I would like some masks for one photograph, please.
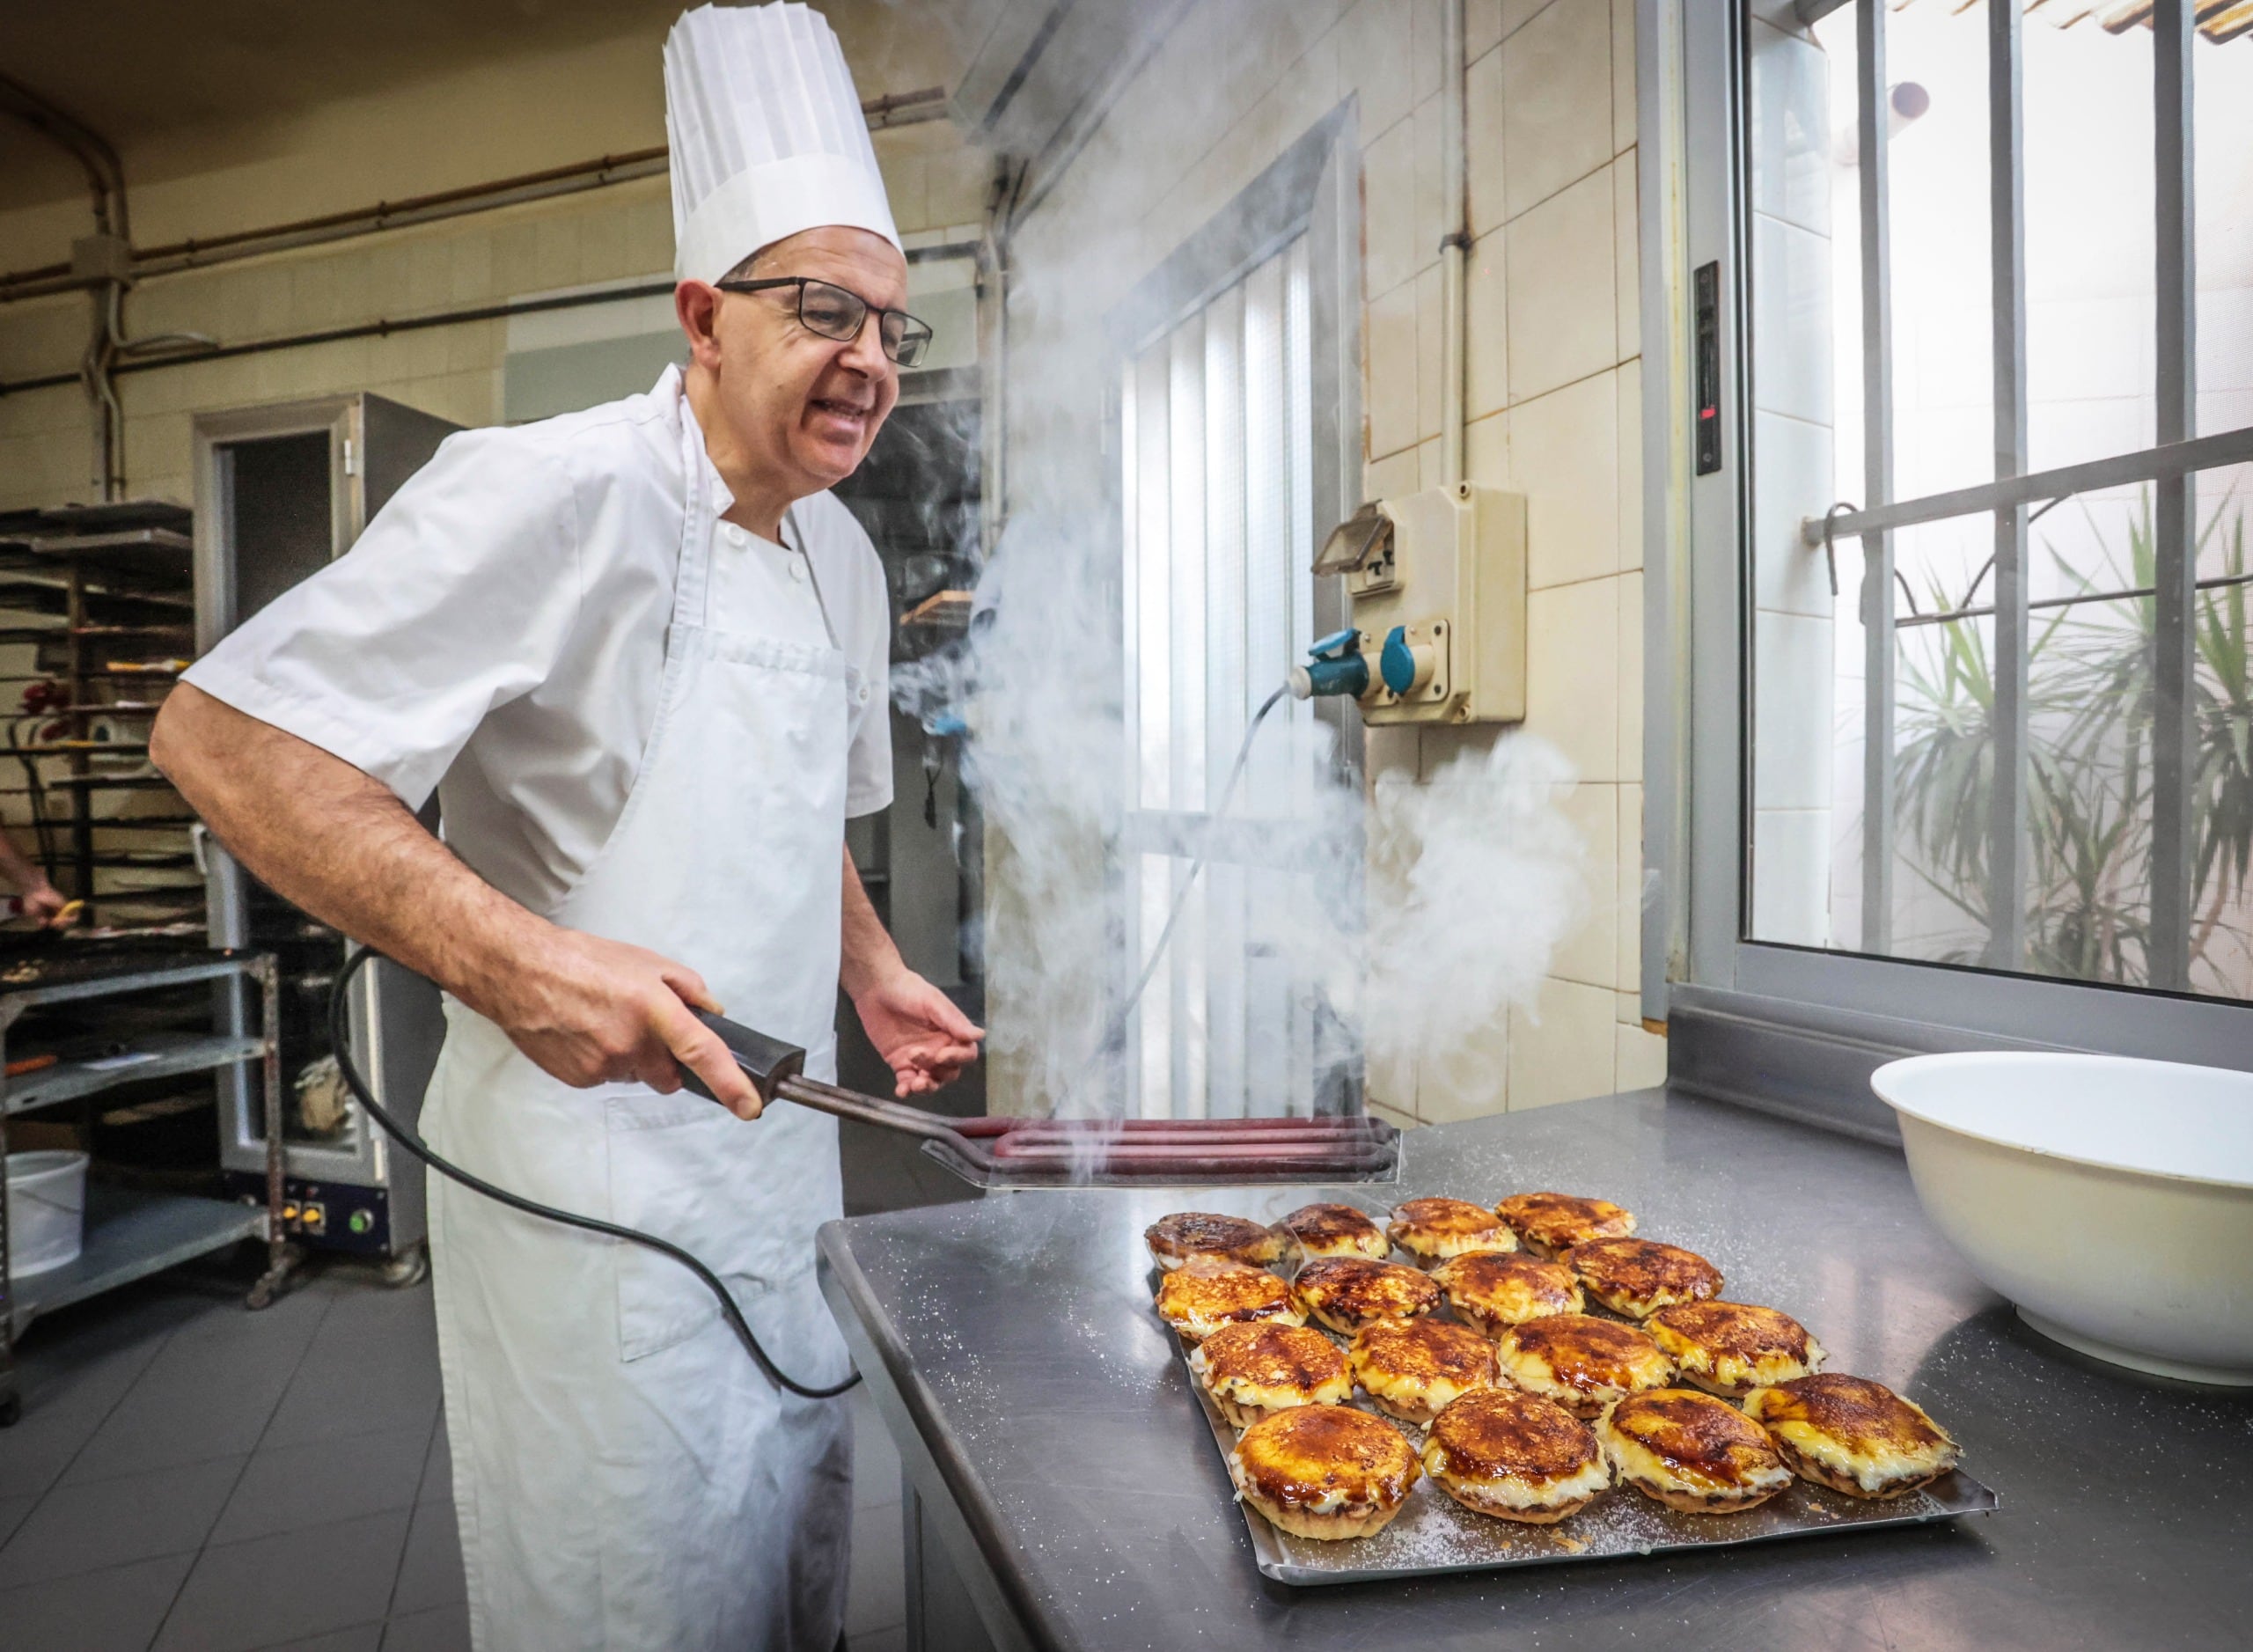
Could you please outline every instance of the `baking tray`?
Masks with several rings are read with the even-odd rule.
[[[1582,1510],[1553,1525],[1526,1525],[1471,1513],[1421,1474],[1399,1514],[1380,1532],[1370,1538],[1326,1541],[1285,1534],[1239,1501],[1260,1574],[1296,1588],[1721,1548],[1798,1537],[1917,1524],[1991,1512],[2001,1506],[1994,1490],[1959,1469],[1917,1491],[1888,1501],[1858,1499],[1796,1479],[1791,1487],[1752,1509],[1732,1515],[1696,1515],[1670,1509],[1631,1487],[1615,1486]],[[1176,1339],[1185,1375],[1225,1464],[1237,1435],[1187,1367],[1190,1344]],[[1419,1449],[1424,1431],[1384,1414],[1358,1392],[1352,1404],[1399,1429]],[[1322,1195],[1361,1207],[1383,1220],[1384,1208],[1342,1189]],[[1162,1274],[1153,1267],[1149,1276],[1153,1293]],[[1316,1325],[1341,1347],[1346,1340]],[[1591,1305],[1597,1318],[1616,1318]]]

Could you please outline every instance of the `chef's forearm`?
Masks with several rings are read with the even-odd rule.
[[[495,1001],[496,989],[554,934],[554,929],[481,878],[425,828],[385,784],[319,747],[182,683],[174,690],[151,732],[150,756],[237,861],[292,904],[429,978],[481,1013]]]
[[[865,991],[903,969],[905,965],[892,940],[877,915],[848,849],[844,855],[842,877],[843,892],[840,982],[848,995],[857,1000]]]

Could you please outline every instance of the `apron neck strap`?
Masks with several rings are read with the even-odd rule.
[[[709,483],[711,466],[684,381],[678,392],[685,503],[672,618],[673,625],[701,627],[705,623],[712,542],[716,518]]]

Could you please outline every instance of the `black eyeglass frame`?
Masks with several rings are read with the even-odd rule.
[[[723,279],[713,284],[721,291],[747,294],[793,286],[798,288],[796,308],[798,323],[819,336],[849,343],[856,340],[872,316],[877,321],[879,343],[886,357],[900,367],[914,368],[936,336],[931,326],[905,311],[878,307],[848,289],[821,278],[789,276],[755,279]],[[843,334],[828,332],[808,320],[804,312],[806,288],[818,285],[860,305],[862,314],[850,331]],[[884,322],[890,317],[898,317],[902,325],[899,339],[885,336]],[[902,352],[911,344],[917,346],[911,356],[903,359]]]

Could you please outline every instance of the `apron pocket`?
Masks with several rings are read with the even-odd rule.
[[[786,1105],[748,1124],[697,1097],[661,1097],[644,1090],[607,1101],[611,1220],[679,1245],[719,1275],[754,1325],[762,1298],[812,1271],[814,1229],[839,1211],[834,1121]],[[674,1259],[623,1241],[614,1246],[620,1359],[632,1362],[701,1333],[720,1318],[720,1308],[706,1284]]]

